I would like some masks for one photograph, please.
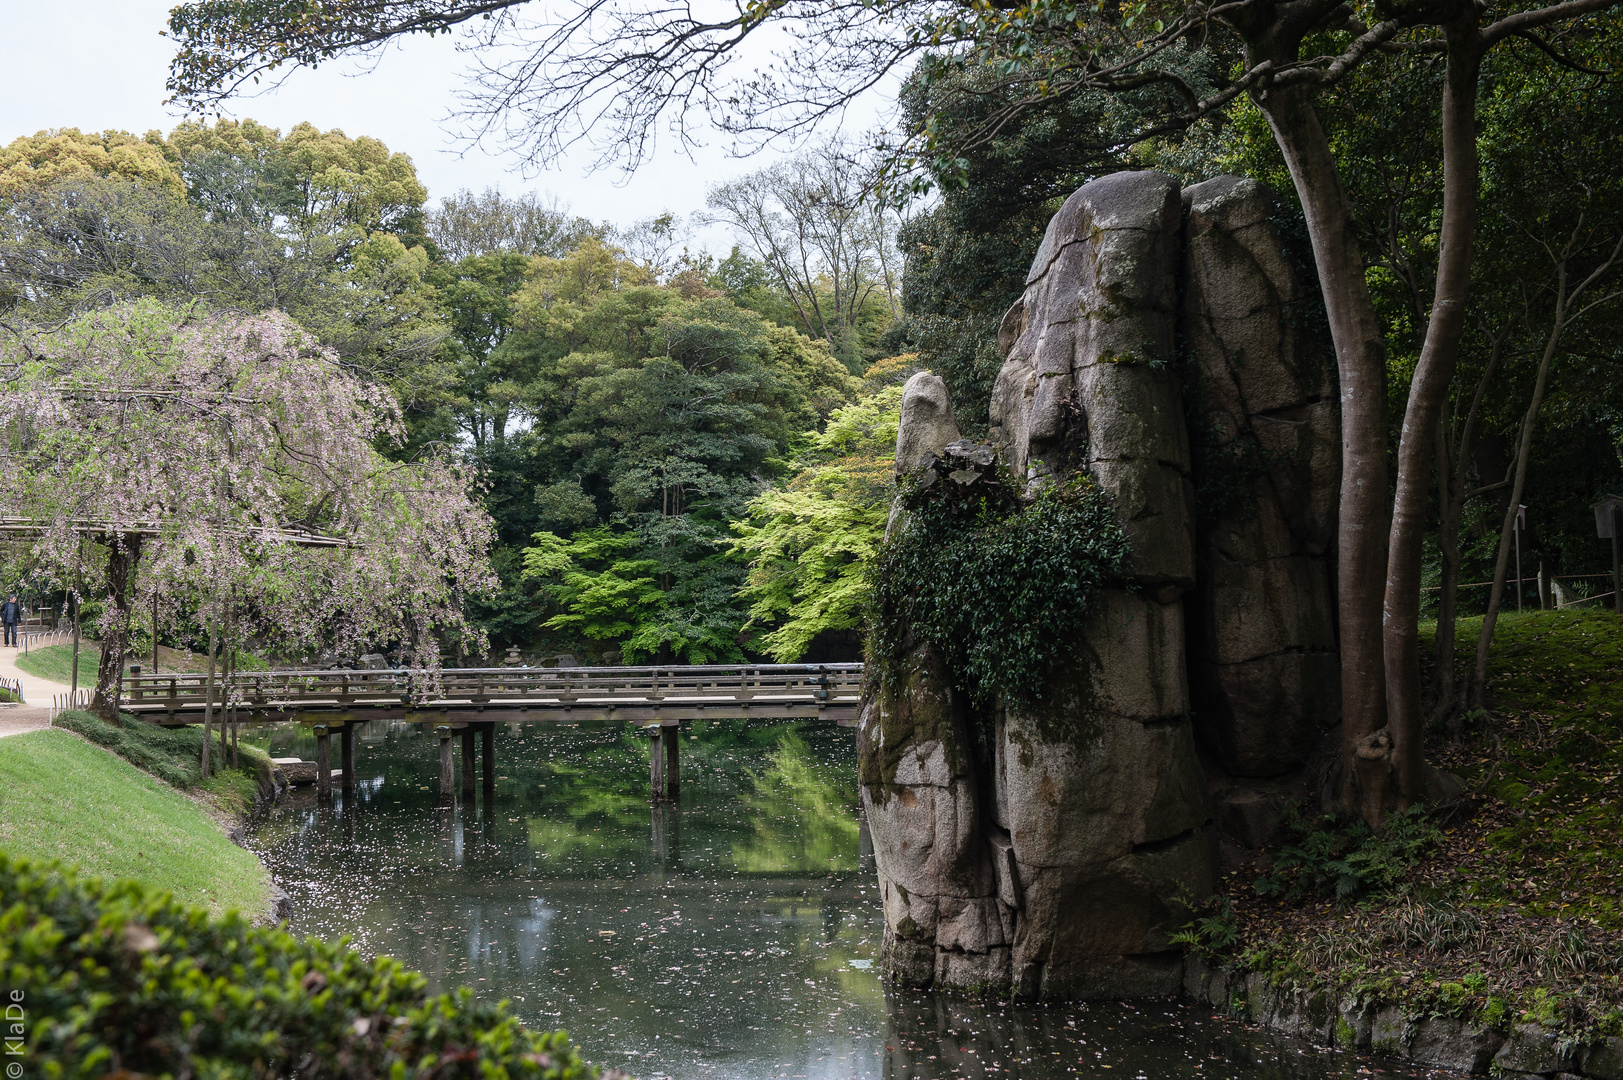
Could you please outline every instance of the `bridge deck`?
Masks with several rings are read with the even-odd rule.
[[[504,668],[422,670],[289,670],[239,673],[214,691],[216,703],[225,692],[246,720],[340,724],[382,718],[455,726],[476,722],[521,719],[575,721],[594,719],[670,724],[693,719],[826,717],[848,723],[856,717],[862,677],[862,664],[738,665],[572,668]],[[197,673],[128,676],[121,708],[166,726],[196,723],[208,697],[207,677]]]

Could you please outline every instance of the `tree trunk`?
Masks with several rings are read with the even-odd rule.
[[[1448,70],[1443,99],[1444,200],[1435,291],[1424,344],[1413,375],[1399,445],[1382,622],[1388,722],[1393,748],[1399,808],[1406,808],[1421,797],[1424,780],[1423,713],[1419,665],[1418,624],[1424,534],[1429,518],[1428,502],[1433,445],[1453,374],[1464,324],[1476,206],[1477,170],[1475,107],[1481,48],[1473,13],[1466,24],[1448,29]]]
[[[238,740],[239,728],[237,699],[234,695],[229,699],[230,705],[230,764],[233,769],[239,768]],[[238,665],[238,650],[233,649],[231,653],[230,672],[233,679],[237,673]]]
[[[1449,411],[1446,403],[1436,431],[1436,471],[1439,513],[1438,538],[1440,572],[1435,642],[1433,719],[1458,715],[1454,707],[1456,692],[1453,666],[1459,565],[1459,531],[1464,501],[1458,494]],[[1458,736],[1451,725],[1451,735]]]
[[[1469,490],[1469,468],[1475,449],[1475,435],[1485,394],[1499,366],[1512,323],[1491,339],[1489,360],[1478,383],[1461,430],[1457,452],[1451,449],[1449,424],[1439,425],[1439,547],[1441,567],[1440,594],[1436,636],[1436,673],[1437,697],[1433,711],[1433,719],[1446,719],[1450,738],[1457,743],[1464,734],[1457,681],[1455,675],[1458,580],[1461,561],[1459,535],[1465,507],[1471,497],[1485,493]]]
[[[211,775],[211,744],[216,668],[216,653],[219,637],[217,628],[211,626],[209,640],[208,664],[205,685],[205,704],[201,764],[201,776],[206,779]]]
[[[100,717],[116,725],[120,723],[118,712],[118,693],[124,658],[127,650],[130,624],[130,593],[143,539],[138,533],[120,534],[111,536],[107,573],[108,594],[110,607],[103,622],[106,627],[98,669],[96,686],[91,708]]]
[[[1601,300],[1592,301],[1581,308],[1576,306],[1588,290],[1607,275],[1623,253],[1623,231],[1619,232],[1617,240],[1610,253],[1575,286],[1569,283],[1569,263],[1583,247],[1585,225],[1581,214],[1565,246],[1555,260],[1554,301],[1551,326],[1542,355],[1531,403],[1522,423],[1517,450],[1511,494],[1502,526],[1493,584],[1478,643],[1471,688],[1473,702],[1480,705],[1485,694],[1489,650],[1501,601],[1512,535],[1519,509],[1537,416],[1546,392],[1549,373],[1567,323],[1579,317]],[[1522,585],[1518,574],[1518,594]]]
[[[1503,596],[1505,579],[1515,524],[1519,509],[1536,421],[1547,387],[1548,377],[1564,326],[1568,298],[1566,294],[1566,269],[1563,264],[1558,270],[1554,319],[1541,359],[1531,402],[1522,422],[1518,440],[1510,497],[1502,525],[1491,592],[1478,640],[1470,690],[1473,704],[1481,706],[1485,692],[1489,650]]]
[[[1387,533],[1386,387],[1383,341],[1365,282],[1363,260],[1354,233],[1350,204],[1307,87],[1290,87],[1257,96],[1284,156],[1303,206],[1338,363],[1341,400],[1342,468],[1337,545],[1338,630],[1341,661],[1342,739],[1341,804],[1373,823],[1379,820],[1386,798],[1387,764],[1358,755],[1359,746],[1386,726],[1381,621]]]

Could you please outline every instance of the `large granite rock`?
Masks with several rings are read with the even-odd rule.
[[[1031,477],[1087,469],[1112,496],[1132,548],[1134,578],[1166,603],[1194,584],[1193,511],[1189,448],[1174,365],[1180,208],[1177,184],[1161,173],[1119,173],[1090,183],[1071,196],[1050,223],[1028,278],[1025,293],[1003,318],[999,339],[1007,358],[997,378],[990,406],[991,433],[1016,473]]]
[[[1226,771],[1241,777],[1275,777],[1301,767],[1326,729],[1338,719],[1339,688],[1330,558],[1339,486],[1339,445],[1333,355],[1309,267],[1292,263],[1274,223],[1274,196],[1256,181],[1220,177],[1184,190],[1183,298],[1177,327],[1187,353],[1194,473],[1203,504],[1196,547],[1198,585],[1189,599],[1189,667],[1197,734]]]
[[[1129,580],[1101,594],[1075,646],[1076,663],[1055,674],[1035,705],[1006,702],[977,714],[954,693],[951,675],[926,643],[915,644],[901,674],[866,702],[859,728],[860,776],[885,906],[885,971],[896,982],[1042,999],[1175,995],[1184,970],[1170,937],[1214,884],[1216,848],[1197,736],[1226,772],[1260,785],[1300,767],[1336,715],[1337,675],[1330,573],[1339,463],[1332,357],[1317,325],[1314,287],[1285,253],[1268,193],[1253,182],[1223,177],[1181,192],[1168,176],[1142,172],[1110,175],[1075,192],[1051,221],[1021,298],[1004,317],[998,336],[1006,357],[989,405],[991,443],[1029,493],[1055,478],[1087,472],[1108,496],[1131,546]],[[945,384],[926,373],[909,380],[902,407],[896,468],[970,476],[942,458],[986,451],[958,439]],[[1308,1010],[1329,1025],[1333,1007]]]
[[[901,476],[915,469],[932,455],[939,455],[948,444],[960,439],[960,432],[951,404],[947,386],[941,378],[926,371],[920,371],[910,377],[904,385],[900,409],[900,422],[895,463],[897,475]]]
[[[867,703],[859,729],[860,777],[885,901],[885,971],[904,984],[1044,998],[1163,996],[1178,992],[1182,959],[1168,939],[1213,884],[1214,850],[1190,723],[1182,595],[1195,581],[1192,488],[1182,406],[1173,364],[1181,210],[1176,185],[1160,173],[1131,173],[1098,180],[1075,193],[1051,222],[1021,301],[1004,320],[1001,341],[1007,356],[991,402],[992,436],[1013,471],[1037,485],[1050,475],[1088,470],[1111,497],[1132,546],[1132,588],[1111,589],[1100,599],[1077,646],[1083,662],[1055,676],[1039,704],[974,718],[952,692],[950,677],[924,645],[913,650],[903,679]],[[904,410],[898,457],[931,436],[912,432]],[[974,725],[991,724],[989,746],[973,738]]]

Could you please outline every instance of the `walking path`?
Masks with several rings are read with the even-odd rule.
[[[0,703],[0,738],[48,726],[49,706],[53,695],[69,693],[68,685],[36,677],[18,669],[14,661],[20,650],[12,647],[0,647],[0,677],[10,680],[18,680],[21,684],[26,704]]]

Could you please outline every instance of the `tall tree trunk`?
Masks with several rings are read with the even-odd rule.
[[[1388,722],[1392,741],[1400,809],[1420,799],[1424,782],[1423,731],[1418,630],[1424,532],[1429,521],[1428,503],[1433,447],[1455,366],[1464,325],[1476,207],[1477,167],[1475,116],[1476,91],[1482,50],[1473,13],[1465,24],[1448,27],[1448,69],[1442,108],[1444,196],[1438,269],[1425,341],[1413,375],[1399,445],[1382,622]]]
[[[210,631],[207,673],[205,684],[205,703],[201,763],[201,773],[203,778],[208,778],[211,774],[211,743],[216,675],[216,652],[219,641],[218,627],[211,625]]]
[[[1493,488],[1470,490],[1469,466],[1475,450],[1476,430],[1486,392],[1496,373],[1514,322],[1509,324],[1491,339],[1489,359],[1474,393],[1459,436],[1457,451],[1451,445],[1450,425],[1445,421],[1439,425],[1439,546],[1441,569],[1439,609],[1436,634],[1436,674],[1437,696],[1433,713],[1434,719],[1446,719],[1451,739],[1457,742],[1463,734],[1458,682],[1455,675],[1459,572],[1461,561],[1459,537],[1465,508],[1471,498]]]
[[[231,644],[234,628],[234,606],[229,599],[224,619],[224,632],[222,636],[220,652],[221,664],[219,719],[220,759],[223,768],[228,760],[227,723],[227,712],[231,707],[230,679],[234,671],[229,659],[232,655]]]
[[[1341,408],[1342,466],[1337,543],[1337,584],[1342,710],[1342,770],[1339,802],[1373,823],[1379,821],[1386,796],[1388,765],[1359,755],[1359,746],[1386,726],[1381,621],[1387,533],[1386,385],[1383,341],[1364,278],[1364,263],[1354,232],[1350,204],[1307,87],[1291,87],[1258,95],[1258,102],[1283,153],[1304,210],[1338,363]]]
[[[1514,528],[1519,511],[1537,416],[1547,389],[1549,373],[1566,325],[1597,304],[1616,297],[1615,293],[1577,308],[1578,303],[1588,290],[1607,275],[1623,253],[1623,230],[1607,257],[1596,266],[1575,286],[1569,284],[1569,261],[1582,249],[1585,225],[1581,214],[1565,246],[1555,258],[1554,301],[1551,326],[1541,358],[1531,403],[1524,417],[1519,435],[1510,498],[1502,525],[1493,583],[1478,642],[1470,690],[1473,703],[1480,706],[1485,696],[1489,650],[1503,596],[1504,583]]]
[[[98,666],[97,681],[91,708],[99,716],[116,725],[120,723],[118,715],[118,691],[131,626],[130,595],[135,569],[139,559],[143,537],[137,533],[118,533],[110,537],[107,582],[110,609],[105,616],[106,631]]]
[[[238,739],[239,730],[238,709],[239,701],[233,694],[229,699],[230,715],[230,765],[234,769],[239,768]],[[234,648],[231,652],[230,667],[230,673],[233,680],[236,675],[238,668],[238,650]]]
[[[1502,600],[1513,535],[1517,519],[1537,416],[1546,392],[1549,374],[1564,324],[1566,301],[1565,266],[1559,270],[1554,322],[1541,358],[1531,402],[1523,420],[1519,434],[1509,501],[1502,525],[1489,601],[1480,632],[1469,690],[1473,704],[1481,705],[1485,694],[1489,650]]]
[[[1438,539],[1440,572],[1437,621],[1434,639],[1433,718],[1455,715],[1454,643],[1457,608],[1458,575],[1460,563],[1459,530],[1463,508],[1463,499],[1459,498],[1452,442],[1452,421],[1446,401],[1436,431],[1436,455],[1435,466],[1439,512]]]

